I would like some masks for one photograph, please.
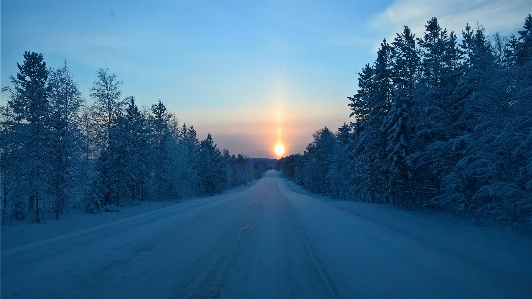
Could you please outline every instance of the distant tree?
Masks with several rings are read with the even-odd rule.
[[[306,162],[304,168],[304,186],[314,193],[330,194],[330,183],[327,178],[327,174],[329,173],[329,167],[332,161],[331,160],[335,147],[335,135],[326,127],[317,131],[313,135],[314,141],[307,146],[305,154],[304,154]]]
[[[221,152],[214,143],[210,134],[208,134],[207,138],[201,141],[199,149],[198,172],[200,180],[201,192],[207,195],[211,195],[219,193],[224,190],[227,183],[226,179],[227,179],[225,166]]]
[[[335,142],[333,151],[330,154],[330,164],[328,168],[327,178],[329,185],[329,195],[334,198],[347,199],[355,197],[352,188],[352,173],[353,171],[351,163],[351,144],[352,132],[351,134],[352,127],[344,123],[344,125],[338,129],[338,131],[335,135]]]

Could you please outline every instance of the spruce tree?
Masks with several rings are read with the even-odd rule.
[[[414,206],[415,200],[413,178],[414,170],[412,166],[411,157],[414,151],[413,142],[415,135],[412,117],[414,104],[413,100],[418,77],[419,61],[419,57],[416,49],[415,38],[408,27],[406,25],[402,34],[398,34],[393,43],[392,60],[392,80],[394,85],[391,98],[391,107],[384,120],[382,128],[387,137],[386,153],[387,164],[389,168],[386,189],[397,205],[409,208]]]

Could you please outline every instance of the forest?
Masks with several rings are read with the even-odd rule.
[[[486,37],[484,27],[466,25],[459,38],[454,32],[441,28],[436,17],[429,20],[421,37],[416,37],[406,25],[391,43],[383,39],[374,63],[365,65],[359,75],[357,92],[349,100],[350,115],[355,121],[344,125],[335,132],[326,127],[315,132],[313,142],[308,145],[304,153],[291,155],[280,159],[277,167],[287,177],[311,191],[346,200],[391,204],[403,209],[428,209],[455,213],[468,217],[476,226],[481,226],[491,219],[512,227],[519,221],[532,223],[532,18],[530,13],[516,36],[505,37],[498,33]]]
[[[100,68],[89,94],[91,101],[88,105],[66,63],[60,68],[48,68],[42,54],[34,52],[24,52],[22,64],[17,63],[19,73],[10,77],[11,85],[1,90],[10,94],[6,106],[0,107],[0,172],[2,212],[2,225],[8,219],[33,219],[37,222],[47,219],[57,219],[69,209],[85,210],[92,213],[103,211],[115,211],[139,201],[162,200],[179,200],[192,197],[214,195],[232,187],[240,186],[260,177],[267,167],[266,162],[261,160],[252,160],[242,154],[232,155],[226,150],[219,150],[209,133],[205,140],[199,140],[193,126],[180,125],[177,119],[160,100],[149,107],[139,107],[133,96],[122,97],[121,81],[107,69]]]

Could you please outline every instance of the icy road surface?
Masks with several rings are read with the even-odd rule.
[[[347,202],[334,202],[296,193],[276,172],[268,172],[264,178],[241,192],[191,201],[121,220],[14,248],[2,250],[1,294],[3,299],[12,298],[532,298],[532,249],[530,240],[501,229],[476,228],[469,224],[457,223],[438,215],[423,218],[423,214],[399,210],[389,207]]]

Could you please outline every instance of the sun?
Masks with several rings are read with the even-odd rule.
[[[285,151],[285,147],[281,141],[278,141],[274,148],[274,151],[277,156],[281,157],[284,153]]]

